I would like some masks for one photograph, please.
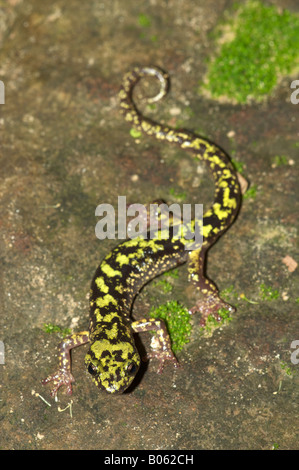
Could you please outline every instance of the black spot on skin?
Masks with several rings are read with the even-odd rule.
[[[101,358],[110,357],[111,357],[111,354],[109,350],[104,350],[101,355]]]

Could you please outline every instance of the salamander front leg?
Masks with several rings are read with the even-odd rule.
[[[133,332],[141,332],[153,330],[157,333],[152,339],[151,344],[152,351],[143,359],[147,360],[151,358],[158,358],[160,363],[158,368],[157,373],[162,373],[165,361],[171,361],[175,367],[180,366],[178,362],[172,351],[170,339],[165,324],[162,320],[158,319],[151,318],[147,320],[134,321],[131,325]]]
[[[89,341],[89,335],[88,331],[84,331],[79,333],[74,334],[67,337],[59,344],[59,368],[55,373],[50,375],[42,381],[43,386],[53,380],[54,387],[51,391],[51,396],[55,396],[58,390],[62,385],[66,385],[66,392],[68,395],[72,395],[72,384],[75,380],[71,372],[71,358],[70,353],[71,349],[84,344]]]
[[[199,249],[200,250],[195,250],[189,253],[189,264],[188,268],[189,274],[189,280],[194,284],[196,289],[204,295],[204,298],[197,301],[195,305],[190,309],[190,313],[200,312],[202,315],[200,322],[200,326],[205,326],[206,320],[209,315],[212,315],[218,321],[222,321],[220,310],[224,309],[230,312],[234,312],[235,308],[222,300],[219,296],[218,290],[214,283],[205,276],[204,264],[205,262],[205,250]]]

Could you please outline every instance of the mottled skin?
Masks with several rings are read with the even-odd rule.
[[[89,342],[90,346],[85,359],[86,367],[96,385],[110,393],[120,393],[129,387],[137,373],[140,365],[140,357],[135,345],[133,333],[154,330],[156,334],[156,341],[151,343],[152,351],[148,357],[156,357],[161,362],[157,372],[162,372],[164,361],[170,361],[177,366],[177,362],[171,350],[169,338],[163,321],[155,319],[132,321],[130,317],[132,303],[137,293],[143,285],[164,271],[188,261],[189,278],[197,290],[201,291],[203,298],[191,309],[192,313],[199,311],[202,315],[202,324],[208,315],[212,314],[219,319],[219,308],[233,309],[219,298],[217,288],[204,274],[205,252],[232,223],[238,211],[240,202],[240,189],[237,176],[227,155],[216,145],[188,131],[182,130],[175,130],[152,121],[141,115],[134,103],[132,95],[136,84],[143,76],[154,76],[160,81],[161,87],[158,96],[147,101],[153,102],[161,99],[168,91],[168,76],[157,67],[144,67],[134,69],[124,77],[119,96],[121,110],[126,120],[136,129],[159,140],[176,144],[207,164],[212,173],[215,183],[215,192],[214,201],[210,209],[204,214],[203,221],[193,221],[190,227],[193,231],[195,224],[203,236],[203,243],[194,246],[191,252],[185,248],[191,242],[184,237],[175,238],[170,235],[168,239],[158,239],[158,230],[153,238],[135,238],[123,242],[108,254],[97,269],[91,285],[89,330],[69,336],[60,346],[59,357],[59,370],[45,379],[43,383],[54,382],[53,396],[61,385],[66,385],[68,394],[72,393],[72,383],[74,379],[71,373],[70,350],[74,347]]]

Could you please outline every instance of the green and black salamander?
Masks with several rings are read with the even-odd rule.
[[[211,171],[215,181],[215,193],[213,205],[204,214],[202,221],[193,221],[192,228],[196,226],[203,234],[203,243],[190,251],[186,250],[186,244],[191,242],[183,236],[165,239],[133,238],[122,242],[106,256],[97,269],[91,285],[89,330],[69,335],[59,346],[59,370],[42,381],[44,385],[52,380],[54,385],[51,395],[55,396],[59,388],[65,384],[68,395],[72,393],[72,382],[70,350],[89,341],[89,350],[86,355],[85,362],[88,371],[97,387],[113,394],[121,393],[130,386],[139,369],[141,360],[134,341],[134,333],[154,330],[156,341],[152,342],[150,356],[160,359],[158,371],[161,373],[165,360],[177,365],[176,359],[172,352],[167,331],[163,321],[156,319],[149,319],[134,321],[130,319],[131,308],[134,298],[143,285],[161,273],[188,261],[189,278],[195,288],[203,294],[203,300],[198,301],[190,312],[201,312],[203,319],[212,313],[217,319],[219,308],[234,309],[219,298],[217,288],[204,274],[204,263],[206,251],[232,223],[239,209],[241,193],[237,175],[227,155],[216,145],[188,131],[173,129],[155,122],[141,115],[136,107],[132,96],[135,85],[142,77],[153,76],[160,81],[160,93],[149,101],[157,101],[167,93],[169,78],[163,71],[155,67],[139,67],[125,75],[119,94],[120,106],[125,119],[136,129],[161,141],[172,143],[189,152],[196,158],[205,162]]]

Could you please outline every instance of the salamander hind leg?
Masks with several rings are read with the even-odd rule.
[[[212,315],[219,323],[222,319],[221,311],[225,310],[226,312],[233,313],[235,308],[221,299],[219,296],[218,290],[214,283],[206,277],[204,272],[205,250],[201,248],[202,249],[195,250],[189,253],[189,264],[188,268],[189,274],[189,279],[195,287],[197,291],[203,294],[203,298],[198,300],[194,306],[189,309],[190,313],[195,314],[193,313],[199,312],[202,316],[200,322],[200,326],[205,326],[207,318]]]

